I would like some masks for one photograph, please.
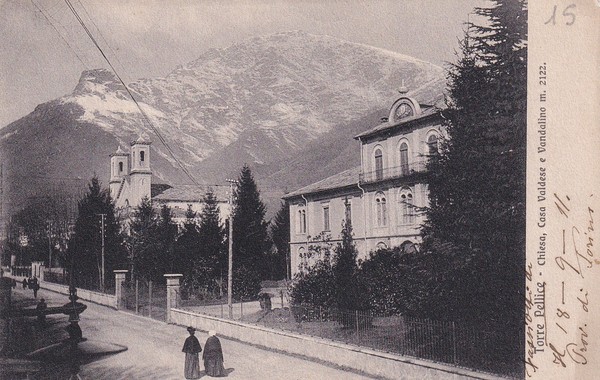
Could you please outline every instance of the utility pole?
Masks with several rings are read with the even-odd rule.
[[[233,319],[232,291],[233,267],[233,213],[234,209],[233,198],[233,185],[237,184],[237,180],[227,179],[225,180],[230,183],[229,200],[229,204],[230,208],[229,213],[229,222],[228,251],[228,301],[229,319]]]
[[[52,225],[52,221],[50,220],[47,221],[48,225],[48,239],[49,257],[48,268],[51,269],[52,267],[52,247],[51,243]]]
[[[105,218],[107,214],[101,213],[96,215],[102,216],[101,217],[101,277],[100,282],[101,290],[104,291],[105,287],[105,244],[104,240],[105,232]]]

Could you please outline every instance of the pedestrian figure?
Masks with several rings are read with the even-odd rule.
[[[44,311],[47,309],[47,305],[44,298],[41,298],[36,308],[37,311]],[[38,320],[39,324],[43,327],[44,326],[46,321],[46,317],[45,314],[39,314],[38,316]]]
[[[185,362],[184,373],[186,379],[200,379],[199,357],[199,353],[203,350],[202,349],[198,340],[194,335],[195,333],[195,328],[191,327],[186,328],[190,335],[185,341],[182,351],[186,354],[185,358]]]
[[[217,337],[215,331],[209,331],[209,336],[206,342],[203,354],[203,358],[206,374],[210,376],[216,377],[225,376],[225,371],[223,363],[224,362],[222,349],[220,341]]]
[[[24,278],[22,282],[22,285],[23,289],[27,289],[28,285],[28,282],[26,278]]]
[[[17,283],[15,279],[13,277],[12,282],[12,288],[15,289],[16,289]]]
[[[31,287],[33,291],[34,295],[34,298],[37,298],[37,293],[39,289],[39,287],[40,287],[38,283],[34,283]]]

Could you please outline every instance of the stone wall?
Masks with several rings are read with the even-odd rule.
[[[275,350],[320,360],[336,365],[361,371],[371,375],[392,379],[441,379],[496,379],[497,377],[490,375],[438,363],[390,354],[310,336],[306,336],[218,318],[178,309],[171,309],[171,322],[178,325],[191,326],[204,331],[215,330],[219,335]]]
[[[88,290],[79,288],[77,288],[77,294],[80,299],[113,308],[117,308],[116,297],[117,296]],[[69,296],[69,291],[68,286],[62,285],[46,282],[40,282],[40,288],[63,294]]]

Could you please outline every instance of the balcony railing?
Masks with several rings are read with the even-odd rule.
[[[376,170],[367,172],[361,172],[360,177],[360,181],[366,183],[398,178],[408,177],[417,173],[422,173],[426,171],[427,158],[410,162],[405,165],[384,168],[380,170]]]

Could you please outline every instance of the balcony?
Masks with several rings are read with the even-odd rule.
[[[384,168],[380,170],[376,170],[367,172],[361,172],[359,178],[362,183],[369,183],[392,179],[397,179],[411,176],[417,173],[424,173],[426,170],[427,159],[423,159],[410,162],[406,165]]]

